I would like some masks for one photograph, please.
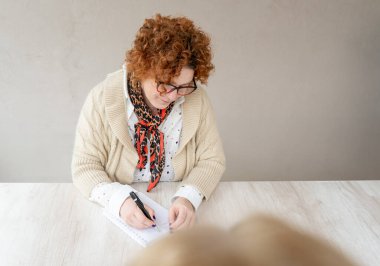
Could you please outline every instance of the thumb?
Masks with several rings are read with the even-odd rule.
[[[176,207],[174,206],[172,206],[169,211],[169,222],[170,224],[174,223],[174,222],[176,219],[178,213]]]

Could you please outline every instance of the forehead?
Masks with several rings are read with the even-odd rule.
[[[175,77],[171,80],[171,84],[175,85],[179,85],[186,84],[192,81],[194,76],[194,71],[192,68],[188,67],[183,67],[181,71],[179,76]]]

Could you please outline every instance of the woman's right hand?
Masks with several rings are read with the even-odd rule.
[[[131,197],[128,197],[121,206],[119,214],[123,221],[124,221],[129,225],[135,228],[139,229],[143,229],[151,227],[155,227],[155,222],[152,221],[148,219],[138,207]],[[155,219],[155,217],[154,210],[152,209],[148,206],[144,204],[145,209],[147,210],[152,218]]]

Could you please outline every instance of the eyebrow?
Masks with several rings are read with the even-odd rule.
[[[178,86],[176,87],[181,86],[187,85],[192,82],[193,82],[193,78],[192,80],[186,83],[180,84],[181,85],[177,85],[174,83],[169,83],[176,86]]]

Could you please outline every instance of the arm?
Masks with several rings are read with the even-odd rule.
[[[198,128],[195,137],[195,141],[196,145],[195,150],[196,163],[187,178],[183,180],[181,189],[188,187],[199,193],[200,200],[195,200],[197,196],[189,198],[184,193],[175,199],[169,211],[169,219],[172,229],[175,230],[190,227],[195,223],[195,211],[198,207],[202,198],[204,197],[208,199],[219,182],[225,169],[225,158],[221,140],[218,132],[213,110],[205,92],[201,92],[205,94],[202,97],[202,114]],[[190,193],[195,195],[197,193]]]
[[[195,152],[196,163],[187,178],[183,180],[182,185],[189,185],[198,189],[204,196],[207,201],[219,182],[225,170],[225,157],[222,142],[218,131],[214,112],[205,91],[202,91],[203,94],[202,99],[202,107],[200,123],[197,130],[195,138],[196,147]]]
[[[73,183],[86,198],[89,198],[92,190],[96,185],[102,182],[112,183],[104,169],[110,148],[110,143],[105,128],[105,110],[101,108],[103,101],[102,97],[103,93],[103,83],[100,83],[89,93],[83,106],[80,115],[77,125],[75,139],[72,162],[71,166]]]
[[[109,126],[106,120],[103,98],[103,84],[101,83],[92,90],[88,96],[82,109],[77,126],[72,164],[72,173],[73,183],[85,197],[106,207],[112,213],[116,216],[119,216],[130,225],[137,228],[145,228],[153,226],[154,222],[148,220],[134,202],[128,197],[133,188],[128,185],[123,185],[117,182],[111,183],[112,182],[105,170],[105,166],[107,162],[110,149],[110,134]],[[97,198],[98,192],[105,193],[102,189],[107,189],[108,193],[102,197]],[[149,206],[145,206],[152,216],[154,216],[154,212]]]

